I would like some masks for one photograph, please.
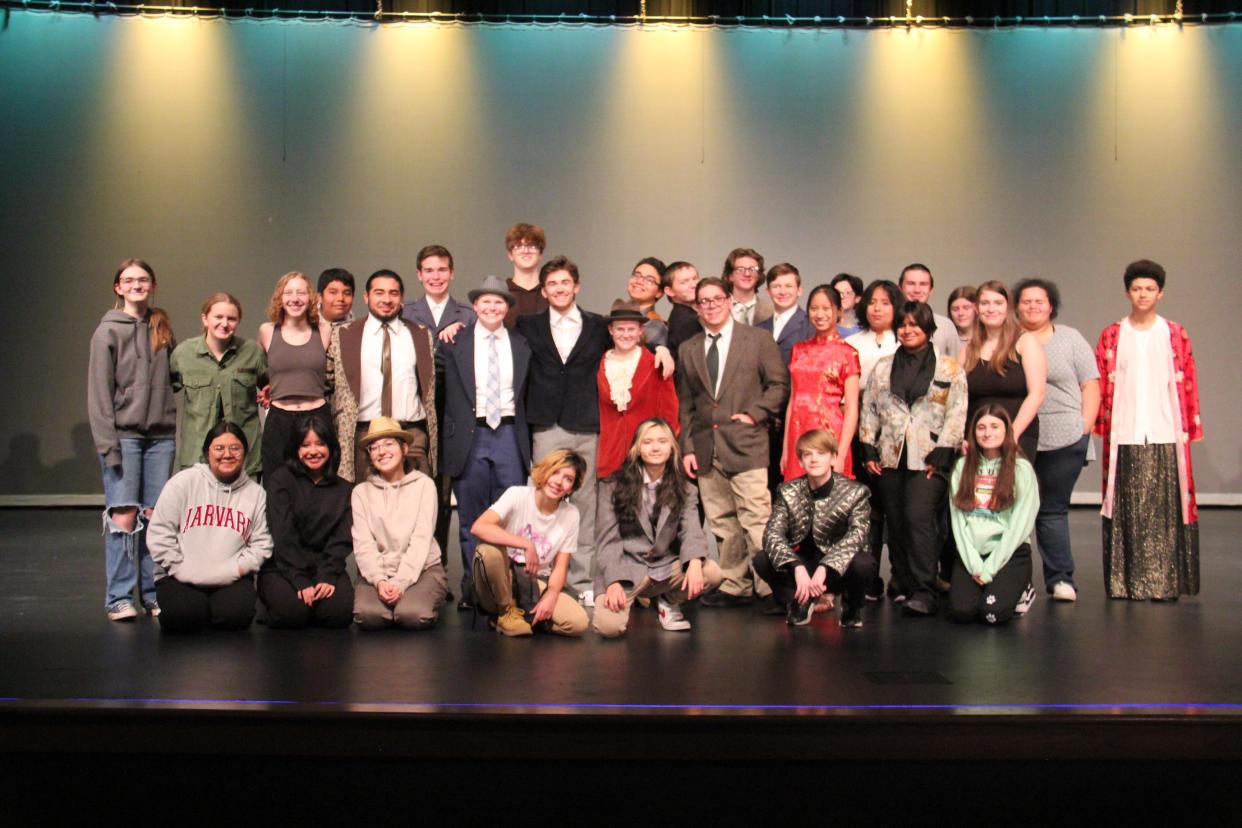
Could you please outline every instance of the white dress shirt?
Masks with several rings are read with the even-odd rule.
[[[779,341],[783,329],[798,309],[796,304],[786,310],[775,313],[773,317],[773,326],[772,333],[774,339]]]
[[[500,416],[515,416],[514,385],[514,373],[512,349],[507,329],[502,324],[495,333],[497,339],[496,344],[499,360]],[[481,324],[475,324],[474,329],[474,368],[476,403],[476,416],[481,418],[486,416],[486,402],[489,362],[489,335],[494,334]]]
[[[1161,316],[1148,330],[1138,330],[1131,325],[1128,318],[1122,320],[1117,352],[1117,380],[1111,437],[1117,445],[1168,444],[1177,442],[1177,430],[1172,409],[1173,385],[1170,333],[1167,323]]]
[[[392,417],[401,421],[416,421],[425,419],[426,415],[419,395],[416,371],[416,355],[411,332],[399,317],[387,323],[390,333],[392,377]],[[373,315],[369,314],[365,323],[361,352],[361,375],[358,408],[358,421],[365,422],[381,416],[383,380],[382,376],[383,324]]]
[[[582,330],[582,318],[580,310],[575,303],[566,314],[562,314],[553,309],[549,309],[551,330],[555,345],[563,363],[567,362]]]
[[[429,296],[425,297],[426,302],[430,311],[436,328],[439,328],[441,319],[450,297],[446,294],[443,300],[437,305]]]
[[[712,390],[713,397],[717,396],[725,372],[727,357],[735,322],[730,318],[718,333],[720,337],[717,343],[718,358],[719,364],[716,385]],[[711,347],[713,333],[704,327],[705,337],[704,354],[707,354]]]
[[[862,330],[848,337],[845,341],[858,351],[860,359],[860,392],[866,388],[873,370],[878,361],[884,357],[896,352],[899,343],[891,329],[878,338],[871,330]]]

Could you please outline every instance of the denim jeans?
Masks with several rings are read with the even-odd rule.
[[[1037,452],[1034,465],[1039,486],[1040,504],[1035,523],[1037,543],[1042,561],[1045,586],[1049,593],[1058,582],[1065,582],[1073,586],[1074,563],[1071,551],[1068,512],[1072,491],[1085,464],[1089,443],[1089,436],[1084,435],[1079,441],[1061,449]]]
[[[121,467],[110,467],[100,455],[105,499],[105,508],[102,519],[105,542],[106,590],[105,608],[110,608],[124,601],[132,601],[135,586],[140,584],[141,601],[145,606],[156,602],[156,595],[153,577],[153,563],[147,550],[145,536],[146,519],[142,511],[153,506],[170,476],[175,452],[175,441],[170,438],[122,438],[120,442],[122,457]],[[123,507],[136,507],[138,511],[132,532],[124,532],[111,519],[112,510]]]

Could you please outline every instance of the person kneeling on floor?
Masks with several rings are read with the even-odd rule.
[[[1031,583],[1031,552],[1029,541],[1039,505],[1038,486],[1032,465],[1020,454],[1007,411],[999,405],[988,404],[978,409],[968,433],[967,452],[954,466],[951,481],[950,519],[959,557],[952,574],[949,598],[949,618],[959,622],[981,621],[989,625],[1004,624],[1014,616],[1027,613],[1036,596]]]
[[[434,535],[439,501],[434,480],[415,468],[411,452],[414,436],[395,419],[381,416],[371,420],[359,447],[367,453],[372,473],[352,490],[351,501],[353,514],[352,539],[360,578],[355,588],[354,621],[364,630],[376,630],[394,626],[409,630],[423,630],[434,626],[448,592],[447,577]]]
[[[836,437],[828,430],[815,429],[800,436],[794,446],[806,475],[779,485],[764,535],[764,551],[755,560],[756,573],[770,585],[777,600],[787,606],[787,623],[793,626],[808,625],[820,595],[845,593],[840,621],[841,627],[861,627],[867,587],[876,575],[877,564],[867,550],[870,517],[869,490],[864,485],[832,471],[838,448]]]
[[[531,636],[533,629],[577,638],[585,632],[588,622],[586,611],[563,591],[578,538],[578,510],[568,500],[581,484],[588,466],[580,455],[564,448],[549,452],[531,470],[532,485],[512,486],[474,522],[471,531],[479,541],[472,564],[475,605],[480,611],[495,616],[495,627],[503,636]]]
[[[592,626],[601,637],[616,638],[625,634],[633,601],[640,597],[656,598],[660,625],[671,632],[691,629],[679,606],[718,586],[723,577],[718,563],[711,558],[697,510],[697,492],[685,476],[675,436],[669,423],[659,417],[639,423],[623,466],[600,484],[596,526],[598,573],[595,588],[597,599]]]
[[[148,530],[148,547],[156,566],[155,581],[161,630],[171,632],[192,632],[209,626],[221,629],[243,629],[251,625],[255,612],[256,594],[253,577],[273,550],[266,518],[266,494],[244,471],[248,441],[240,427],[224,419],[208,430],[201,451],[206,460],[177,473],[164,488],[156,504]]]

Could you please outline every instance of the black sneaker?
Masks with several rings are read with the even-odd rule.
[[[795,600],[790,602],[786,613],[786,623],[791,626],[801,626],[809,624],[814,611],[815,599],[806,602],[800,603]]]
[[[711,608],[732,608],[748,606],[754,602],[752,595],[734,595],[717,590],[700,597],[699,601],[701,606]]]
[[[859,628],[863,626],[862,613],[862,605],[852,606],[848,596],[843,596],[842,611],[840,618],[840,626],[843,628]]]
[[[884,597],[885,591],[885,585],[882,578],[876,577],[869,585],[866,592],[866,600],[869,602],[878,602]]]
[[[774,595],[768,595],[759,599],[758,606],[760,613],[766,615],[777,616],[785,614],[787,610],[786,606],[776,599]]]

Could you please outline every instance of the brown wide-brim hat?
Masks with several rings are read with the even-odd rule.
[[[471,303],[475,302],[478,298],[484,295],[497,295],[504,299],[511,308],[517,303],[506,284],[500,277],[493,275],[487,275],[479,288],[469,291],[468,298]]]
[[[413,441],[413,436],[406,430],[402,428],[397,420],[389,417],[377,417],[369,422],[367,432],[359,441],[359,445],[364,449],[377,440],[387,438],[393,438],[410,445]]]
[[[609,324],[620,321],[632,321],[643,323],[649,321],[647,316],[642,312],[637,303],[630,300],[617,299],[612,305],[607,320]]]

